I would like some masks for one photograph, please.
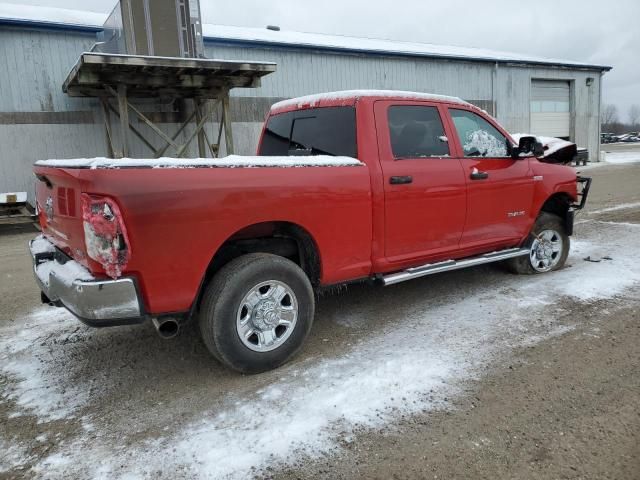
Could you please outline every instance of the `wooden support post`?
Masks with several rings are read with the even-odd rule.
[[[205,133],[203,128],[198,134],[198,150],[200,158],[206,158],[206,138]],[[202,119],[202,114],[201,110],[202,104],[199,100],[193,99],[194,108],[196,113],[196,123],[199,124]]]
[[[155,132],[164,140],[169,143],[176,148],[179,148],[180,146],[158,127],[152,122],[139,110],[134,106],[129,103],[128,105],[135,114]]]
[[[217,154],[212,143],[211,143],[208,135],[206,131],[206,128],[203,128],[204,137],[205,137],[208,149],[211,154],[212,158],[217,158]]]
[[[183,123],[175,134],[171,138],[174,143],[178,137],[183,131],[186,127],[195,118],[196,112],[194,111],[187,120]],[[164,147],[159,150],[157,154],[156,158],[160,158],[167,150],[172,144],[167,142]]]
[[[153,144],[145,138],[143,134],[131,124],[129,124],[129,127],[135,136],[138,138],[156,155],[158,154],[158,151]],[[108,106],[119,119],[120,117],[118,111],[109,104]]]
[[[223,131],[224,123],[224,111],[222,107],[222,104],[220,104],[220,108],[221,112],[219,121],[219,125],[217,139],[217,149],[218,153],[215,157],[219,157]]]
[[[122,157],[128,157],[129,155],[128,137],[129,123],[128,111],[127,92],[127,87],[123,84],[119,84],[117,90],[118,105],[120,120],[120,124],[122,148]]]
[[[232,123],[230,111],[230,104],[229,91],[227,90],[222,98],[223,118],[225,137],[226,155],[234,155],[234,145],[232,127]]]
[[[212,112],[211,111],[203,115],[201,119],[198,123],[194,132],[192,133],[183,146],[178,149],[177,154],[177,158],[183,158],[187,148],[192,141],[202,129],[210,116]]]
[[[115,158],[114,145],[113,138],[111,130],[110,106],[107,99],[103,97],[100,100],[102,107],[104,124],[105,126],[105,132],[107,147],[107,156],[110,158]]]

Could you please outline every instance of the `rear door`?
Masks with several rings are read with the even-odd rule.
[[[493,244],[507,244],[522,238],[530,227],[530,217],[533,199],[534,182],[528,159],[512,159],[510,155],[511,141],[499,127],[488,119],[474,111],[461,106],[449,109],[451,125],[455,133],[452,141],[455,145],[456,154],[463,167],[465,180],[467,184],[467,216],[460,248],[470,248]]]
[[[445,110],[436,104],[425,102],[377,101],[375,105],[375,116],[380,160],[383,174],[385,202],[384,208],[385,218],[384,250],[388,263],[411,261],[457,250],[462,233],[466,214],[466,184],[460,160],[452,157],[442,117]]]

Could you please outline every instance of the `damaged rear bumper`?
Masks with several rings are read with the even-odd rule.
[[[93,327],[103,327],[136,324],[141,323],[146,319],[135,279],[125,278],[114,280],[102,280],[93,278],[88,271],[58,250],[42,236],[31,241],[29,245],[36,281],[43,294],[43,301],[64,307],[84,323]],[[82,272],[77,275],[73,272]]]

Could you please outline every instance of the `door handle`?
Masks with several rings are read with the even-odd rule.
[[[414,181],[412,176],[393,176],[391,177],[390,178],[390,184],[395,185],[410,184]]]
[[[470,175],[471,180],[484,180],[489,178],[489,173],[485,172],[481,172],[476,169],[474,169]]]

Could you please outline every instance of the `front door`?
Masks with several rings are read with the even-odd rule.
[[[393,264],[411,261],[456,251],[463,231],[466,213],[466,183],[461,163],[458,159],[452,157],[442,118],[447,110],[427,102],[378,101],[375,106],[375,115],[384,185],[385,239],[384,250],[387,261]]]
[[[511,142],[506,135],[486,119],[473,111],[462,108],[449,108],[452,129],[456,131],[455,145],[468,187],[467,192],[467,217],[461,242],[461,248],[468,248],[492,244],[507,244],[518,240],[525,236],[530,226],[531,210],[533,201],[534,183],[528,158],[516,159],[511,158]]]

